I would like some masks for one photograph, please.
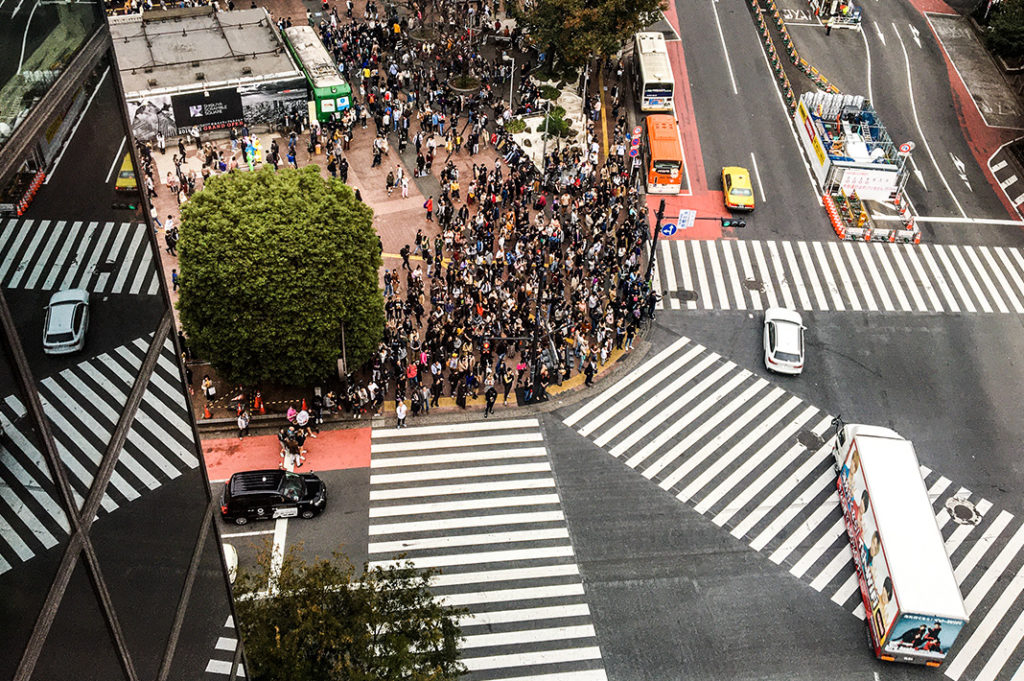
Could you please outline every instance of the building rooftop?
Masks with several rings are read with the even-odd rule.
[[[211,6],[154,11],[111,18],[110,32],[126,94],[129,98],[142,92],[163,93],[196,91],[205,86],[218,87],[228,83],[255,82],[271,79],[302,77],[268,13],[262,8],[217,12]]]

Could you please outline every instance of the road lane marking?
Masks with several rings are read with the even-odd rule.
[[[734,94],[738,94],[738,87],[734,76],[728,49],[725,40],[717,10],[717,4],[718,0],[712,0],[711,5],[715,19],[716,25],[721,41],[724,56],[732,87]]]
[[[105,180],[105,184],[110,182],[111,177],[116,167],[127,138],[125,135],[122,139],[119,147],[114,157],[111,165]]]

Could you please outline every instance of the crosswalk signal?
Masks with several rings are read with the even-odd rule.
[[[722,227],[741,228],[746,226],[745,220],[738,218],[720,218]]]

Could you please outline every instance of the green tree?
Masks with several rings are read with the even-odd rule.
[[[410,562],[371,569],[357,577],[351,564],[340,554],[306,564],[293,546],[285,555],[269,596],[266,588],[272,577],[272,548],[265,543],[254,570],[240,569],[234,587],[238,622],[249,665],[248,671],[253,681],[455,681],[466,669],[458,660],[458,641],[462,638],[457,619],[464,611],[441,605],[429,592],[429,581],[435,571],[418,571]]]
[[[182,284],[178,304],[181,322],[194,350],[230,382],[253,385],[266,381],[284,383],[308,383],[335,373],[343,332],[349,365],[360,366],[375,350],[383,332],[383,301],[377,274],[381,261],[370,208],[355,198],[352,189],[335,179],[324,180],[314,165],[299,170],[264,167],[255,173],[235,172],[211,178],[182,208],[179,266]]]
[[[988,47],[995,53],[1007,59],[1017,59],[1024,58],[1024,0],[1003,0],[993,7],[987,32],[985,36]]]
[[[636,33],[653,23],[666,5],[664,0],[535,0],[526,7],[523,0],[515,0],[509,3],[510,13],[541,49],[548,52],[549,67],[553,68],[557,59],[572,68],[580,68],[592,57],[604,58],[613,55]]]

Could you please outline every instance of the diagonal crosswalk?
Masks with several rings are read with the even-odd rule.
[[[632,372],[567,415],[564,422],[651,481],[683,501],[740,540],[855,615],[865,616],[835,485],[836,479],[831,457],[830,416],[766,380],[684,337],[652,356]],[[977,681],[1019,678],[1024,654],[1024,521],[924,466],[922,472],[971,619],[944,668],[948,678]],[[971,505],[977,511],[967,523],[950,509]]]
[[[468,679],[565,679],[575,681],[604,681],[606,677],[588,604],[537,419],[513,420],[374,430],[371,454],[369,553],[370,564],[385,564],[404,554],[419,567],[441,569],[431,587],[446,603],[469,610],[461,623],[465,640],[461,646]]]
[[[63,220],[10,219],[0,224],[0,286],[12,289],[45,290],[59,290],[71,288],[84,288],[94,293],[155,295],[159,291],[158,269],[152,266],[153,258],[145,224]]]
[[[80,509],[90,489],[109,442],[148,349],[149,336],[89,359],[39,382],[39,396],[73,492],[76,507]],[[115,466],[101,504],[101,512],[112,512],[199,465],[194,449],[187,405],[181,391],[178,365],[172,341],[168,338],[164,343],[155,368]],[[55,545],[71,531],[36,435],[28,430],[25,404],[14,394],[0,399],[0,420],[6,437],[0,445],[0,574]]]
[[[1024,249],[982,246],[885,244],[846,241],[810,242],[799,241],[709,240],[660,241],[656,255],[660,290],[667,292],[659,309],[722,310],[758,310],[779,305],[805,311],[860,311],[902,313],[975,313],[1024,314]]]
[[[228,616],[223,629],[214,646],[214,651],[205,668],[204,681],[223,681],[230,678],[233,671],[235,675],[233,678],[243,680],[247,678],[244,666],[240,664],[237,669],[233,669],[235,652],[238,645],[238,633],[234,625],[233,616]]]

